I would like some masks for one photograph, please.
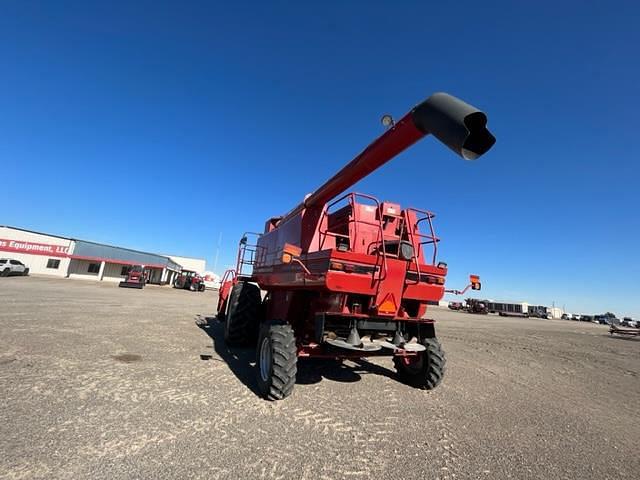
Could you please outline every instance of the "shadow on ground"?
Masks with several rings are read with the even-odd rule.
[[[640,336],[636,335],[637,336],[627,335],[612,335],[606,334],[608,335],[602,335],[608,337],[611,339],[621,340],[632,341],[640,341]]]
[[[389,369],[370,362],[365,359],[350,360],[346,363],[340,360],[310,359],[299,358],[296,384],[307,385],[318,383],[323,379],[346,383],[359,381],[363,375],[372,374],[380,375],[395,379],[395,373]],[[234,375],[254,393],[259,396],[255,376],[255,348],[244,348],[228,347],[224,340],[224,325],[213,317],[204,317],[198,316],[195,323],[201,329],[212,339],[214,352],[227,364]],[[203,360],[211,360],[212,356],[203,354],[199,356]]]

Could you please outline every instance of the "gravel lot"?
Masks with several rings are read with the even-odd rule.
[[[418,391],[395,381],[389,359],[343,364],[303,364],[293,397],[273,404],[259,399],[254,392],[251,350],[227,350],[221,340],[222,328],[214,322],[202,329],[196,321],[214,315],[215,292],[195,293],[153,286],[141,291],[81,281],[18,277],[0,279],[0,478],[95,479],[255,478],[336,479],[344,478],[439,479],[572,479],[637,478],[640,470],[640,339],[610,338],[604,326],[574,322],[477,316],[433,309],[449,363],[444,384],[433,392]]]

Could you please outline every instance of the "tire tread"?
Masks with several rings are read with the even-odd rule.
[[[259,351],[262,340],[265,336],[269,336],[272,347],[272,365],[270,378],[265,382],[262,381],[259,371],[260,367],[258,363],[260,359],[257,358],[256,365],[258,380],[258,384],[263,397],[269,400],[280,400],[285,398],[290,395],[295,385],[297,372],[297,351],[294,332],[290,325],[282,322],[269,322],[262,325],[261,339],[258,344],[257,355],[259,357]]]
[[[446,358],[445,353],[436,337],[432,338],[426,338],[421,342],[427,349],[421,354],[425,356],[425,361],[420,369],[416,371],[410,371],[404,364],[402,358],[398,357],[394,357],[393,361],[398,375],[403,382],[420,389],[431,390],[437,387],[441,382],[446,371]]]
[[[233,346],[245,346],[254,344],[257,338],[261,300],[260,290],[256,285],[246,282],[240,282],[233,286],[229,299],[229,306],[225,321],[225,340],[228,345]]]

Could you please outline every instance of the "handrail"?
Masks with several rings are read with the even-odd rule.
[[[239,241],[239,245],[236,264],[236,276],[244,276],[243,266],[245,265],[253,267],[256,261],[256,256],[259,246],[257,243],[248,243],[248,235],[253,236],[258,239],[262,234],[254,232],[245,232]],[[249,252],[249,258],[247,261],[246,256]]]
[[[358,210],[355,206],[358,198],[366,199],[372,201],[379,212],[381,203],[375,197],[355,192],[350,192],[329,203],[323,210],[320,220],[318,246],[321,251],[328,236],[336,238],[350,238],[350,251],[356,245],[359,231],[357,226],[361,224],[377,227],[379,238],[374,244],[380,245],[379,255],[382,259],[382,269],[375,269],[379,273],[377,279],[382,280],[388,275],[387,258],[384,231],[381,215],[376,223],[358,218]],[[436,236],[432,220],[436,214],[426,210],[410,207],[403,210],[400,215],[393,215],[402,220],[402,230],[400,235],[402,239],[405,227],[412,245],[419,247],[429,244],[433,244],[433,252],[430,264],[435,265],[437,257],[437,245],[440,239]],[[354,224],[353,239],[346,235],[329,231],[328,224],[324,231],[322,226],[326,218],[330,215],[329,210],[337,204],[345,200],[346,198],[351,209],[350,218],[345,224]],[[416,283],[420,283],[421,273],[418,251],[413,259],[415,263],[417,276]],[[424,221],[428,223],[428,233],[419,232],[419,224]],[[416,219],[415,224],[409,225],[409,212],[416,212]],[[423,249],[422,253],[426,264],[426,253]],[[412,262],[409,262],[408,268],[410,268]],[[372,277],[376,279],[375,271]]]
[[[327,205],[323,210],[319,225],[319,251],[323,247],[327,236],[349,238],[349,236],[335,233],[328,230],[328,225],[325,231],[321,230],[325,218],[329,215],[329,209],[347,198],[354,218],[346,223],[352,223],[355,225],[353,238],[351,239],[350,250],[356,243],[358,232],[358,224],[370,225],[378,228],[381,247],[381,253],[383,268],[375,270],[372,275],[375,280],[375,274],[379,272],[378,280],[382,280],[386,278],[388,271],[386,257],[386,251],[384,237],[384,232],[381,218],[375,223],[363,220],[357,218],[357,210],[355,207],[357,196],[374,202],[378,211],[380,211],[380,203],[378,199],[372,196],[355,192],[350,192],[340,197]]]
[[[404,210],[407,211],[412,211],[423,214],[425,216],[417,220],[414,226],[416,231],[415,234],[419,237],[426,238],[429,240],[421,241],[419,245],[426,245],[432,243],[433,245],[432,265],[435,265],[437,256],[437,245],[440,239],[436,236],[432,220],[435,216],[435,214],[431,212],[426,210],[410,207]],[[425,220],[427,220],[429,226],[430,234],[420,232],[418,226],[418,225]]]
[[[230,280],[232,281],[237,275],[236,270],[232,269],[226,269],[224,273],[221,280],[220,285],[222,286],[227,281],[227,277],[231,277]]]
[[[402,240],[402,235],[405,228],[407,230],[412,246],[418,245],[415,240],[414,235],[413,228],[409,228],[409,217],[406,209],[402,211],[402,218],[403,222],[402,229],[400,236]],[[419,252],[415,251],[413,256],[416,266],[416,271],[417,275],[415,284],[420,284],[421,274],[419,262]],[[406,269],[408,270],[410,265],[410,261]],[[405,282],[407,280],[405,274]]]

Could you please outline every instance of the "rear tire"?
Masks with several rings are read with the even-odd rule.
[[[291,394],[295,385],[297,372],[297,353],[295,336],[291,326],[283,322],[274,321],[264,323],[261,327],[256,352],[256,373],[259,392],[266,400],[282,400]]]
[[[408,364],[405,357],[394,357],[393,361],[398,375],[403,382],[416,388],[431,390],[437,387],[441,382],[444,376],[446,369],[446,359],[444,351],[436,338],[426,338],[421,342],[427,349],[420,354],[418,359]]]
[[[258,329],[260,321],[261,299],[260,290],[256,285],[246,282],[238,282],[231,290],[228,300],[229,304],[226,316],[224,336],[226,343],[231,346],[255,345],[258,334]]]
[[[23,271],[22,275],[24,276],[28,276],[29,274],[29,268],[27,268]]]

